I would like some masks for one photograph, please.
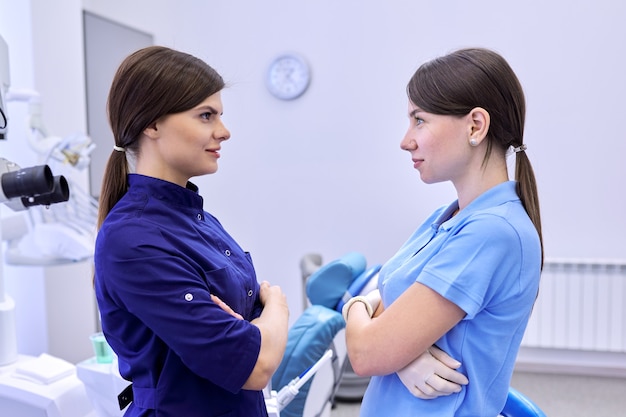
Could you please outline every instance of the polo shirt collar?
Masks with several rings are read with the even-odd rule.
[[[437,230],[441,227],[447,231],[469,216],[474,213],[480,211],[512,201],[518,201],[519,197],[516,190],[517,181],[506,181],[491,188],[480,195],[476,198],[463,210],[453,217],[450,217],[455,210],[458,209],[458,200],[456,200],[447,207],[432,225],[433,230]]]

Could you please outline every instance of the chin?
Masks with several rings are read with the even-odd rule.
[[[420,178],[424,184],[429,184],[434,183],[428,177],[422,174],[421,173]]]
[[[443,182],[442,180],[435,179],[427,177],[428,176],[421,175],[420,177],[423,183],[428,184],[433,184]]]
[[[205,170],[204,175],[213,174],[217,172],[218,170],[218,166],[217,164],[213,165],[215,166],[209,167]]]

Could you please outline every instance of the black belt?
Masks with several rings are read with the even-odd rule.
[[[132,383],[131,383],[117,396],[120,409],[121,410],[122,410],[128,406],[133,400],[133,396]]]

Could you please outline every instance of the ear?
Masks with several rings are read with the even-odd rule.
[[[488,132],[490,124],[490,116],[488,112],[484,109],[480,107],[476,107],[469,112],[470,121],[470,138],[477,141],[476,145],[480,143],[486,136]]]
[[[144,129],[143,134],[148,137],[152,139],[153,139],[157,138],[159,134],[157,126],[157,122],[156,121],[152,123],[149,126]]]

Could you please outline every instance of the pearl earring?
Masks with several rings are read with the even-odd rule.
[[[474,138],[470,138],[469,143],[470,145],[474,147],[478,145],[478,139]]]

